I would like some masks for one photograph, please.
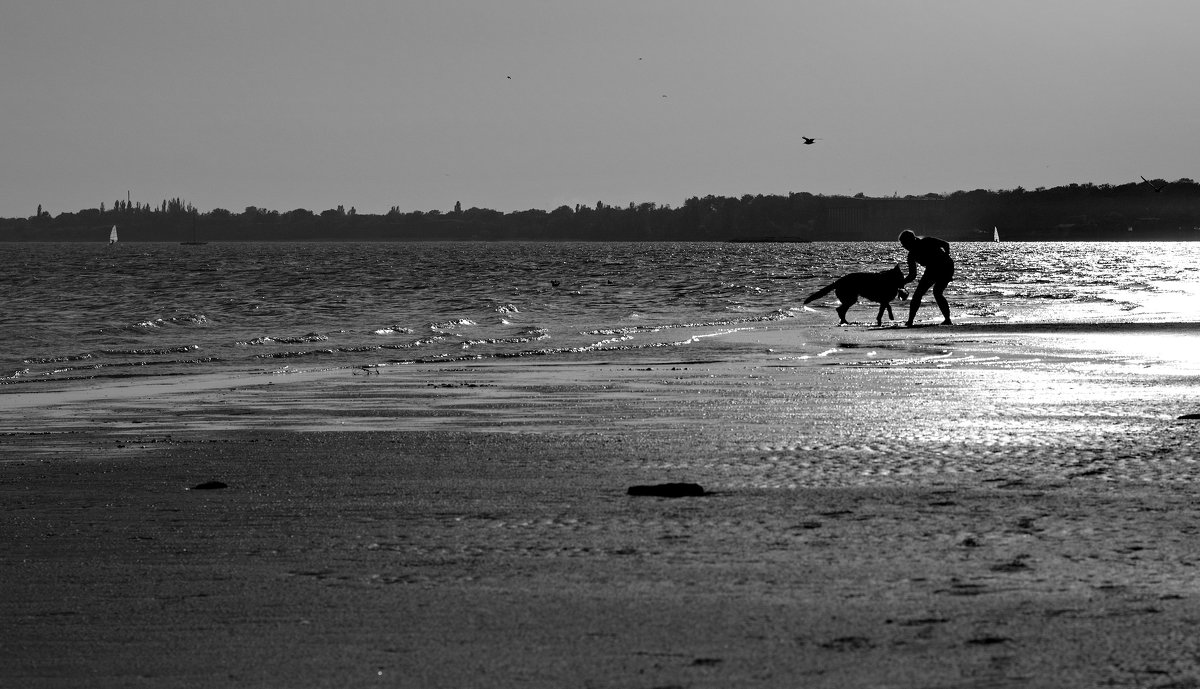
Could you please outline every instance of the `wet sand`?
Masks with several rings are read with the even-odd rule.
[[[214,379],[0,392],[0,581],[0,686],[794,687],[1200,686],[1197,471],[1197,422],[1177,418],[1200,410],[1198,366],[1187,344],[1190,326],[884,328],[805,329],[783,323],[704,340],[660,360],[652,356],[475,362],[243,379]],[[710,494],[678,499],[628,496],[627,486],[670,481],[699,482]],[[186,490],[215,479],[226,489]]]

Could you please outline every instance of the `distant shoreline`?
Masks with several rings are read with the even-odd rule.
[[[997,231],[1002,241],[1179,241],[1200,239],[1200,185],[1187,178],[1170,182],[1113,184],[1077,184],[1049,189],[978,190],[904,197],[824,196],[802,192],[734,197],[691,197],[678,207],[646,203],[618,206],[602,203],[505,212],[456,204],[452,211],[403,211],[394,206],[387,214],[364,214],[343,206],[318,212],[300,208],[284,212],[251,206],[238,213],[220,208],[203,213],[183,199],[164,200],[159,206],[118,200],[111,205],[53,214],[39,206],[31,217],[0,218],[0,241],[99,241],[117,224],[122,241],[216,242],[235,241],[687,241],[892,241],[903,227],[955,241],[991,241]]]
[[[627,239],[536,239],[514,238],[478,239],[445,239],[343,238],[328,237],[324,238],[256,238],[217,240],[202,242],[180,242],[169,239],[146,239],[122,240],[118,245],[141,244],[174,244],[194,247],[212,245],[278,243],[312,243],[372,244],[471,243],[651,243],[675,242],[684,243],[694,242],[742,244],[799,244],[857,242],[868,243],[889,242],[893,239],[829,239],[743,238],[707,240]],[[1074,238],[1070,239],[1048,238],[1013,239],[1006,242],[1011,244],[1024,243],[1073,243],[1154,242],[1171,243],[1200,241],[1200,232],[1195,236],[1115,239],[1107,238]],[[0,244],[18,245],[23,244],[95,244],[107,247],[109,242],[86,239],[12,239],[0,238]],[[952,235],[943,235],[953,242],[993,243],[989,240],[956,238]]]

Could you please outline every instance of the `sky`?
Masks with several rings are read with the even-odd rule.
[[[480,207],[506,211],[574,205],[652,203],[679,206],[689,197],[800,193],[884,196],[1088,183],[1107,184],[1200,177],[1199,3],[1189,0],[603,0],[13,0],[0,9],[0,217],[91,209],[124,198],[155,205],[177,196],[201,209],[323,210],[341,205],[365,213]]]

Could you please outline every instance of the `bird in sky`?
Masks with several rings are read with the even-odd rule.
[[[806,137],[802,136],[804,146],[805,145],[813,145],[818,138],[814,138]]]
[[[1165,183],[1161,185],[1156,185],[1152,182],[1148,180],[1143,176],[1140,178],[1147,184],[1156,192],[1160,192],[1168,185]]]

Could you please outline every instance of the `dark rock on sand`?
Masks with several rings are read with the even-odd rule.
[[[987,635],[968,639],[965,643],[968,645],[976,645],[983,646],[1007,643],[1011,641],[1010,638],[999,636]]]
[[[681,497],[705,495],[705,490],[699,484],[691,483],[666,483],[651,485],[638,485],[629,487],[627,493],[634,496]]]
[[[1006,573],[1018,572],[1031,569],[1029,565],[1025,563],[1025,557],[1019,556],[1010,561],[997,564],[990,567],[991,571],[998,572],[1008,572]]]
[[[204,490],[223,489],[229,487],[225,483],[218,481],[208,481],[189,488],[189,490]]]

